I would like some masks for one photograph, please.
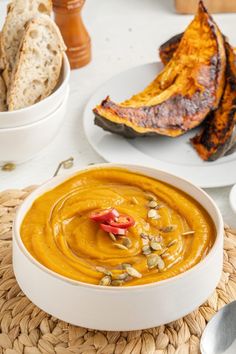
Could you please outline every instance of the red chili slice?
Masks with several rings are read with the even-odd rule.
[[[122,214],[118,217],[114,219],[109,221],[109,224],[114,227],[125,229],[126,229],[134,225],[135,223],[134,219],[130,216]]]
[[[93,211],[90,215],[90,219],[97,222],[110,222],[108,221],[113,220],[118,217],[119,217],[119,214],[117,210],[113,208],[109,208],[107,209],[103,209],[95,211]]]
[[[121,228],[116,227],[106,224],[100,224],[100,226],[103,231],[113,233],[115,235],[124,235],[126,234],[126,230]]]

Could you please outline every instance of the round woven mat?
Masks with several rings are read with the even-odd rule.
[[[192,354],[199,353],[199,340],[207,323],[216,312],[227,303],[236,299],[236,231],[226,227],[225,232],[224,255],[224,267],[221,279],[216,290],[208,300],[197,310],[185,317],[167,325],[142,331],[122,332],[106,332],[96,331],[70,325],[47,314],[42,311],[29,301],[27,297],[22,293],[15,279],[12,268],[11,240],[12,236],[11,228],[16,209],[34,187],[30,187],[23,190],[10,190],[0,193],[0,353],[13,354],[23,353],[28,354],[53,353],[64,354],[110,354],[114,353],[133,354]]]

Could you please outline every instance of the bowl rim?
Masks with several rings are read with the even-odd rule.
[[[114,292],[118,291],[127,292],[148,289],[155,287],[167,286],[171,283],[175,283],[187,276],[194,275],[195,272],[202,269],[214,256],[217,252],[218,248],[223,244],[224,226],[222,215],[218,207],[214,201],[204,190],[190,182],[190,181],[163,170],[148,167],[144,165],[105,163],[102,163],[80,168],[72,173],[67,173],[61,176],[53,177],[35,189],[23,202],[18,209],[13,224],[13,237],[24,256],[39,269],[56,279],[74,286],[79,286],[89,288],[96,291],[107,291]],[[118,168],[130,170],[131,172],[135,172],[148,176],[148,172],[154,172],[164,176],[167,175],[177,180],[177,182],[184,182],[186,187],[188,186],[204,196],[204,198],[210,202],[216,215],[216,219],[215,220],[211,217],[216,230],[216,238],[214,243],[208,254],[199,262],[191,268],[186,271],[175,276],[160,281],[144,284],[124,287],[114,286],[113,287],[97,285],[74,280],[55,272],[43,265],[32,256],[26,248],[20,236],[20,227],[24,218],[24,217],[36,199],[40,196],[53,189],[57,186],[72,178],[81,172],[97,169],[105,169],[108,168]],[[177,188],[189,195],[194,199],[196,199],[182,189],[182,188],[178,187]],[[24,212],[23,209],[27,203],[29,204]],[[152,177],[153,178],[162,181],[161,177],[156,178]],[[140,169],[144,169],[145,171],[140,171]],[[223,246],[222,247],[222,255],[223,253]]]
[[[63,69],[64,77],[62,81],[56,89],[56,90],[51,93],[51,94],[40,101],[32,105],[28,106],[27,107],[12,111],[6,111],[0,112],[0,122],[1,120],[1,115],[8,115],[9,117],[17,113],[23,114],[31,110],[33,108],[32,107],[36,108],[40,106],[43,103],[41,102],[45,103],[48,100],[54,98],[52,97],[56,96],[57,92],[63,88],[67,85],[70,77],[70,67],[69,60],[65,52],[63,52]]]
[[[69,85],[66,89],[65,94],[63,100],[59,104],[53,111],[49,113],[44,117],[41,118],[41,119],[31,123],[14,127],[6,128],[0,128],[0,136],[1,134],[1,133],[5,133],[14,131],[18,131],[23,130],[39,125],[49,119],[53,116],[64,106],[67,101],[69,97],[70,87],[69,89]]]

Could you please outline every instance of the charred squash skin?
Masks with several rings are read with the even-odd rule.
[[[206,121],[203,129],[200,134],[191,139],[191,143],[201,158],[206,161],[213,161],[222,156],[230,149],[234,139],[234,133],[236,117],[236,74],[235,55],[232,47],[226,42],[227,65],[226,70],[226,86],[218,109],[211,113]]]
[[[217,108],[223,92],[224,85],[225,63],[225,54],[224,41],[222,35],[213,20],[207,12],[202,2],[200,2],[198,13],[185,32],[173,57],[164,69],[150,85],[142,92],[134,96],[130,99],[120,104],[117,104],[107,98],[98,106],[94,109],[95,117],[95,123],[104,129],[124,136],[131,137],[159,134],[173,137],[178,136],[199,125],[205,118],[210,111]]]
[[[159,48],[159,55],[163,64],[166,65],[172,58],[174,54],[178,47],[183,35],[183,32],[172,37],[167,41],[162,44]]]

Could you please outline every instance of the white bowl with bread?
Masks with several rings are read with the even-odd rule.
[[[70,70],[70,65],[66,54],[63,52],[63,60],[61,72],[59,80],[57,85],[53,91],[52,94],[40,101],[30,106],[17,110],[0,112],[0,130],[4,128],[12,128],[34,123],[39,120],[44,118],[54,111],[64,99],[69,86]]]
[[[6,19],[0,37],[0,133],[1,137],[0,146],[0,163],[12,162],[17,164],[28,160],[37,154],[41,145],[41,149],[47,145],[46,141],[51,141],[59,127],[65,112],[69,89],[70,65],[65,53],[66,47],[58,27],[51,18],[52,8],[52,0],[12,0],[9,5]],[[40,134],[40,127],[48,128],[47,134],[42,132],[41,133],[47,135],[44,146],[42,145],[43,139]],[[34,132],[36,125],[39,130],[37,136]],[[8,139],[13,139],[10,146]]]
[[[33,123],[17,127],[0,129],[0,164],[4,165],[10,162],[16,164],[24,163],[35,157],[51,143],[56,136],[61,126],[62,126],[66,111],[69,94],[69,87],[67,87],[63,100],[55,110],[45,117]]]
[[[135,330],[148,328],[168,323],[184,316],[197,308],[212,294],[220,278],[223,264],[223,220],[218,208],[212,199],[202,190],[185,180],[166,172],[142,166],[106,164],[89,167],[74,174],[55,178],[36,189],[22,204],[17,213],[13,229],[13,267],[16,278],[22,290],[34,304],[50,314],[75,325],[102,330]],[[111,217],[123,216],[128,213],[135,222],[126,232],[126,237],[133,243],[128,247],[116,247],[122,243],[122,233],[109,235],[91,216],[99,216],[98,209],[102,206],[116,208],[116,214],[111,214],[111,208],[105,210],[110,212],[106,227],[111,226]],[[157,234],[160,247],[153,247],[151,253],[144,253],[143,245],[147,238]],[[159,204],[159,218],[154,220],[146,219],[151,197],[153,206]],[[158,252],[164,263],[164,267],[149,262]],[[192,231],[183,232],[183,227],[191,227]],[[205,243],[209,236],[213,237],[211,243]],[[105,217],[104,208],[99,217]],[[193,251],[197,257],[193,263]]]

